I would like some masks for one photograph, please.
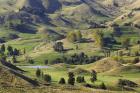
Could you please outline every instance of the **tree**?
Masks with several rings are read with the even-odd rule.
[[[38,77],[38,79],[41,75],[41,70],[38,68],[36,71],[36,77]]]
[[[137,87],[138,85],[138,84],[132,81],[125,79],[119,79],[118,82],[118,86],[123,88],[124,86],[131,87]]]
[[[121,28],[117,25],[113,27],[114,34],[113,32],[113,34],[118,37],[122,35]]]
[[[46,65],[48,65],[49,61],[48,63],[48,60],[45,60],[44,63]]]
[[[60,52],[64,51],[63,42],[56,42],[53,46],[54,50],[58,52]]]
[[[78,76],[76,80],[77,82],[78,83],[84,83],[85,81],[84,76]]]
[[[139,51],[140,49],[140,40],[138,40],[137,43],[139,46]]]
[[[137,58],[134,58],[133,63],[135,64],[140,62],[140,61],[139,57],[135,57]]]
[[[101,33],[102,32],[96,31],[94,32],[94,36],[93,36],[95,40],[95,45],[102,49],[104,47],[103,34]]]
[[[130,39],[128,38],[126,38],[122,40],[122,47],[126,49],[127,51],[129,49],[130,43]]]
[[[67,35],[67,39],[68,41],[73,43],[74,42],[77,40],[75,32],[69,32]]]
[[[103,81],[100,86],[100,88],[106,90],[107,89]]]
[[[13,55],[18,56],[20,55],[20,53],[18,49],[16,47],[13,51]]]
[[[24,47],[23,51],[23,54],[26,54],[26,49]]]
[[[59,82],[59,84],[65,84],[66,83],[64,78],[61,78]]]
[[[75,83],[74,73],[73,72],[69,72],[68,75],[69,79],[68,77],[68,84],[72,85],[76,84]]]
[[[93,82],[94,83],[97,79],[97,72],[94,70],[92,70],[91,75],[91,82]]]
[[[4,54],[5,50],[5,46],[4,43],[1,47],[1,52],[3,52]]]
[[[29,58],[28,63],[33,64],[36,62],[32,59],[30,59]]]
[[[17,59],[16,59],[15,55],[13,55],[12,60],[13,63],[17,63]]]
[[[7,47],[8,53],[8,54],[12,56],[13,54],[13,48],[10,46]]]
[[[44,81],[49,82],[47,83],[51,83],[51,79],[52,80],[50,75],[46,74],[44,76]]]

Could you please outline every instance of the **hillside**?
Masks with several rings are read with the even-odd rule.
[[[108,0],[97,0],[99,1],[93,0],[52,0],[54,1],[48,0],[26,0],[19,1],[21,0],[18,0],[14,1],[7,1],[0,3],[4,5],[4,7],[1,6],[3,10],[7,5],[7,9],[9,6],[11,10],[6,10],[1,11],[1,13],[4,11],[10,12],[15,11],[16,14],[8,14],[11,16],[15,16],[17,19],[17,17],[23,21],[27,22],[31,22],[24,19],[24,17],[28,16],[30,20],[34,20],[33,19],[33,15],[34,16],[37,23],[40,22],[46,23],[47,20],[47,25],[48,24],[51,24],[56,26],[60,26],[61,23],[61,26],[69,26],[80,27],[80,25],[82,25],[87,28],[88,27],[89,27],[92,25],[102,23],[109,20],[118,15],[120,15],[121,12],[120,9],[122,6],[123,5],[127,5],[127,6],[132,3],[132,6],[134,6],[135,2],[133,3],[128,0],[124,1],[118,0],[114,1]],[[24,15],[21,19],[20,15]],[[115,6],[114,3],[118,5],[119,6]],[[47,19],[46,20],[42,20],[42,18],[43,16],[43,19]],[[30,21],[32,22],[34,21]]]
[[[140,33],[140,0],[0,0],[0,92],[3,93],[140,93]]]

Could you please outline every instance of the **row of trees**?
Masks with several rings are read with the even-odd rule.
[[[2,57],[6,58],[7,57],[12,57],[12,62],[10,61],[8,62],[13,63],[17,63],[17,61],[16,57],[20,55],[21,54],[20,50],[16,49],[18,48],[14,48],[11,46],[7,46],[7,48],[4,44],[2,45],[1,45],[0,49],[0,53]]]
[[[11,46],[7,46],[8,47],[6,48],[6,46],[4,44],[3,44],[0,49],[0,53],[5,54],[6,53],[6,49],[7,50],[7,55],[10,56],[19,56],[20,54],[20,50],[16,49],[18,48],[14,48]]]
[[[75,84],[75,81],[77,81],[77,83],[85,83],[86,82],[84,76],[77,76],[76,80],[75,77],[75,76],[73,72],[69,72],[68,75],[68,84],[73,85]],[[42,70],[38,68],[36,71],[36,77],[39,78],[43,78],[46,82],[50,83],[52,79],[50,75],[47,74],[43,75],[45,74],[41,71]],[[91,80],[90,78],[91,82],[95,83],[93,82],[97,81],[97,72],[94,70],[92,70],[91,73]],[[61,78],[59,82],[61,84],[65,84],[66,82],[64,78]]]
[[[79,65],[92,63],[96,61],[101,59],[103,57],[101,56],[93,56],[87,57],[89,56],[84,53],[85,52],[80,52],[82,53],[76,54],[76,53],[70,56],[67,56],[69,57],[64,56],[61,58],[56,58],[56,59],[51,61],[51,64],[66,63],[67,64]],[[47,61],[47,63],[48,63],[48,62]]]

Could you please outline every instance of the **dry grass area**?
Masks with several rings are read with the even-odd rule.
[[[102,72],[106,72],[116,68],[119,67],[123,66],[118,62],[110,58],[106,58],[104,59],[103,59],[94,63],[82,66],[80,67],[83,68],[84,68],[88,70],[92,70],[93,69],[100,73]]]

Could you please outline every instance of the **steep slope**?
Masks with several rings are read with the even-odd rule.
[[[28,20],[33,20],[33,16],[35,16],[34,18],[40,22],[40,20],[45,19],[43,23],[47,23],[45,22],[51,23],[58,26],[58,24],[54,24],[57,23],[59,23],[59,25],[59,27],[61,22],[63,22],[64,26],[69,26],[67,25],[72,24],[72,26],[83,24],[86,24],[91,25],[95,22],[102,22],[114,16],[119,14],[118,10],[119,8],[112,5],[113,6],[108,7],[108,5],[104,5],[102,2],[102,0],[96,1],[98,0],[25,0],[19,1],[21,0],[18,0],[14,1],[10,1],[14,5],[9,5],[9,3],[5,1],[5,5],[3,6],[7,6],[7,10],[10,6],[11,11],[16,11],[16,14],[8,14],[11,16],[17,16],[15,17],[23,20],[21,21],[25,21],[25,19],[24,17],[28,18]],[[19,7],[15,9],[14,7],[15,5]],[[47,20],[46,18],[47,16]],[[60,23],[59,22],[60,21]]]
[[[56,30],[55,27],[62,27],[62,31],[63,30],[65,30],[63,28],[72,28],[85,29],[90,28],[96,24],[100,27],[101,24],[106,25],[106,21],[107,22],[114,19],[115,17],[115,21],[114,22],[121,20],[122,17],[119,16],[125,13],[130,13],[132,9],[140,7],[139,6],[139,0],[15,0],[9,1],[11,0],[7,0],[0,3],[3,5],[4,5],[5,8],[0,8],[2,9],[6,9],[6,12],[7,14],[0,17],[0,23],[4,23],[3,24],[10,20],[15,20],[19,19],[20,20],[27,25],[37,24],[39,23],[44,24],[49,26],[47,27],[53,27],[55,31]],[[130,20],[134,20],[135,23],[139,23],[140,22],[136,20],[139,18],[139,12],[133,12],[135,13],[134,18],[127,18],[126,21]],[[5,13],[2,11],[0,11],[0,13]],[[125,22],[124,20],[121,22]],[[9,3],[10,1],[10,5]],[[116,18],[117,16],[117,20]]]
[[[39,86],[39,85],[38,81],[32,79],[24,75],[23,72],[25,72],[25,71],[21,69],[10,63],[6,62],[6,61],[1,59],[0,61],[1,63],[0,62],[1,67],[0,65],[1,80],[2,78],[1,82],[4,82],[4,84],[9,84],[6,86],[12,86],[13,82],[15,86],[16,83],[19,83],[19,85],[23,85],[18,82],[20,81],[17,81],[17,79],[23,82],[24,84],[25,82],[24,86],[27,85],[31,84],[31,85],[35,86]],[[5,79],[4,77],[7,76],[8,74],[8,77],[6,79],[10,78],[8,79],[11,81],[5,81]]]
[[[20,78],[13,74],[5,68],[1,66],[0,67],[0,74],[1,72],[0,77],[0,86],[4,86],[2,87],[7,86],[21,86],[19,87],[29,85],[29,83]]]
[[[118,23],[124,25],[122,24],[129,23],[133,23],[135,26],[135,24],[140,25],[140,8],[139,10],[140,6],[140,0],[134,0],[133,3],[128,4],[128,5],[121,8],[124,13],[118,17],[116,18],[115,18],[114,22]]]

